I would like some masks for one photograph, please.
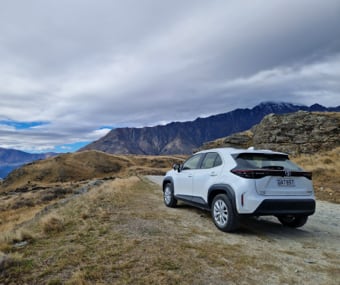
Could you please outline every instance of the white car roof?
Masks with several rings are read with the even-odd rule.
[[[264,149],[256,150],[252,147],[247,149],[241,149],[226,147],[222,147],[224,148],[216,148],[204,150],[197,152],[197,153],[216,152],[223,154],[237,154],[244,153],[271,154],[276,154],[287,155],[286,153],[278,152]]]

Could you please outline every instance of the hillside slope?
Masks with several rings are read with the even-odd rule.
[[[36,161],[23,166],[15,170],[9,174],[0,186],[0,193],[10,191],[25,192],[58,184],[80,182],[92,179],[98,179],[120,177],[126,176],[132,174],[162,174],[171,167],[173,163],[178,162],[181,158],[163,156],[157,157],[135,156],[125,156],[113,155],[98,151],[85,151],[83,152],[65,154],[43,160]]]
[[[188,122],[175,122],[162,126],[139,128],[120,128],[114,129],[102,138],[84,147],[79,151],[88,150],[100,150],[108,153],[125,154],[147,154],[152,155],[175,154],[189,154],[196,148],[206,142],[248,129],[262,120],[264,116],[271,113],[280,114],[296,112],[300,110],[311,111],[340,111],[340,106],[335,108],[327,108],[316,104],[309,107],[287,103],[279,103],[267,102],[258,105],[251,109],[239,109],[226,113],[212,116],[205,118],[199,118],[194,121]]]

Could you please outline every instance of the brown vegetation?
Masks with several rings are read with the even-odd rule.
[[[270,224],[270,231],[277,231],[277,239],[261,234],[259,223],[255,232],[247,228],[236,234],[228,234],[218,231],[212,223],[208,213],[182,206],[177,209],[169,209],[163,205],[159,186],[151,185],[142,179],[135,177],[121,179],[109,180],[82,195],[55,209],[29,226],[31,232],[29,241],[22,238],[7,238],[7,247],[2,246],[5,258],[0,271],[0,284],[230,284],[336,284],[336,280],[339,276],[336,263],[337,256],[328,249],[323,248],[320,261],[315,259],[315,247],[311,242],[314,236],[307,238],[309,243],[300,243],[303,234],[296,230],[282,232],[280,224]],[[291,247],[299,242],[296,250]]]
[[[328,201],[336,203],[340,203],[340,146],[330,151],[326,151],[314,154],[315,155],[302,155],[295,157],[291,157],[294,161],[308,171],[312,171],[313,175],[313,183],[315,191],[316,197],[321,200]]]
[[[112,155],[97,151],[86,151],[78,153],[66,154],[28,164],[12,172],[0,186],[0,232],[12,230],[17,226],[28,220],[32,219],[36,214],[44,208],[66,198],[84,191],[92,182],[98,179],[103,180],[112,180],[116,178],[134,175],[154,174],[162,175],[176,162],[181,161],[183,157],[152,156]]]

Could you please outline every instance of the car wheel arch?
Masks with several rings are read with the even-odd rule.
[[[230,200],[234,209],[236,210],[236,199],[235,192],[231,186],[227,184],[215,184],[210,187],[208,191],[208,197],[207,197],[209,208],[211,208],[212,200],[213,202],[214,197],[220,194],[226,194],[227,196]]]
[[[166,177],[163,179],[163,183],[162,188],[164,193],[165,187],[168,183],[170,183],[174,186],[173,178],[171,177]]]

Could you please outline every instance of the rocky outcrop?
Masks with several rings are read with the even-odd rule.
[[[208,149],[220,147],[226,147],[241,148],[245,149],[249,147],[253,146],[253,133],[251,130],[247,130],[249,131],[246,131],[230,135],[230,136],[218,139],[217,140],[205,143],[202,147],[199,148],[195,151],[206,149]]]
[[[268,115],[257,125],[245,132],[238,133],[221,139],[204,144],[200,149],[206,149],[216,147],[236,147],[245,148],[252,146],[258,149],[270,149],[285,152],[293,155],[302,154],[310,154],[325,150],[330,150],[340,146],[340,113],[328,113],[299,111],[294,113],[281,115],[275,114]]]
[[[276,115],[272,114],[265,117],[259,125],[255,126],[252,130],[253,134],[253,145],[259,148],[273,149],[294,154],[307,153],[314,153],[320,150],[330,150],[340,145],[340,113],[313,113],[300,111],[292,114],[284,115]]]

